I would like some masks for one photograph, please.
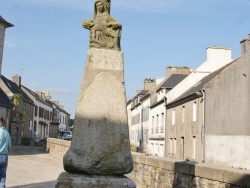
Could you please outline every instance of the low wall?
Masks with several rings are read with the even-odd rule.
[[[203,164],[195,164],[195,162],[189,161],[179,161],[161,157],[151,156],[147,156],[143,154],[137,153],[132,153],[134,164],[134,168],[133,172],[127,175],[130,178],[136,182],[137,188],[173,188],[171,187],[180,188],[244,188],[242,187],[250,188],[250,171],[246,170],[229,168],[225,168],[217,166],[201,163]],[[70,141],[66,141],[58,139],[48,138],[46,146],[46,151],[53,155],[63,156],[70,146]]]
[[[67,140],[58,139],[54,138],[47,138],[46,141],[46,152],[50,153],[51,155],[58,156],[64,156],[65,152],[66,153],[70,146],[71,142]]]

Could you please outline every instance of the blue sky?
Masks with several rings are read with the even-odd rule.
[[[166,76],[166,66],[187,66],[194,69],[206,60],[206,48],[210,46],[227,47],[232,48],[232,58],[240,57],[240,41],[250,35],[250,19],[249,12],[250,0],[143,0],[129,1],[119,0],[113,1],[111,3],[111,16],[121,23],[123,27],[121,42],[121,47],[124,54],[125,82],[127,100],[134,96],[136,89],[143,88],[143,79],[161,77]],[[3,59],[2,74],[10,79],[15,74],[22,75],[22,84],[33,90],[50,90],[53,100],[58,100],[70,114],[73,119],[75,111],[86,59],[89,42],[89,31],[81,27],[81,21],[93,18],[93,0],[0,0],[0,15],[15,26],[6,30],[4,53]]]

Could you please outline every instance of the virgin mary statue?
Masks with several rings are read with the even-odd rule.
[[[90,30],[90,47],[99,48],[104,48],[109,49],[120,50],[120,40],[122,27],[120,23],[110,16],[110,0],[96,0],[94,6],[94,16],[93,20],[86,20],[82,22],[82,26],[85,28]]]

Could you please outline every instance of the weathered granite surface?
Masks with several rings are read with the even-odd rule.
[[[70,148],[64,157],[64,168],[67,172],[72,173],[100,175],[122,175],[131,172],[133,168],[133,163],[130,148],[127,115],[124,81],[124,74],[123,55],[121,51],[103,49],[89,48],[87,60],[79,98],[77,106],[73,135]]]
[[[136,186],[133,181],[124,176],[102,176],[84,175],[70,174],[66,172],[64,172],[60,174],[56,185],[55,188],[73,188],[71,187],[78,188],[98,188],[96,187],[105,188],[136,188]]]

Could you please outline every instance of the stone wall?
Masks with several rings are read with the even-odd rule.
[[[66,153],[70,146],[71,142],[71,141],[59,139],[51,138],[47,138],[46,141],[46,152],[50,153],[51,155],[58,156],[62,156]]]
[[[132,153],[133,157],[134,164],[134,168],[133,172],[127,175],[130,178],[136,182],[138,188],[204,188],[246,188],[250,187],[250,171],[246,170],[229,168],[225,168],[217,166],[213,166],[208,164],[195,164],[195,162],[189,161],[178,161],[167,158],[152,156],[147,156],[143,154],[137,153]],[[53,155],[62,156],[67,150],[70,145],[70,141],[48,138],[46,146],[46,151]]]

